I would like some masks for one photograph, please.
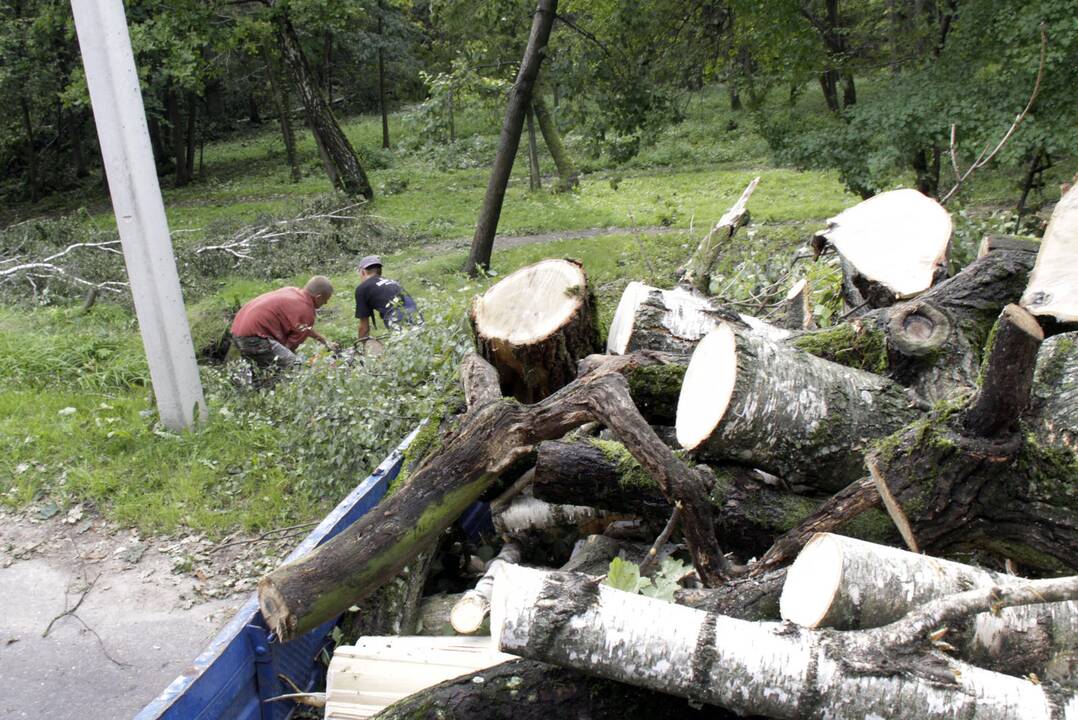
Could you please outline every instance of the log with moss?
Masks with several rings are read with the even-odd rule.
[[[471,391],[467,396],[488,398],[465,416],[456,432],[428,455],[403,486],[342,533],[297,561],[281,566],[259,580],[259,601],[263,615],[277,636],[286,641],[326,621],[377,590],[431,542],[508,469],[544,440],[554,439],[587,422],[598,420],[622,440],[662,489],[669,502],[683,504],[682,528],[698,573],[705,583],[716,584],[732,570],[718,546],[702,478],[683,464],[644,421],[630,399],[626,380],[610,365],[602,365],[539,403],[528,406],[509,399],[490,400],[488,394]],[[488,366],[486,376],[488,385],[497,383],[495,370]]]
[[[1078,331],[1049,337],[1042,345],[1038,353],[1030,404],[1024,418],[1036,437],[1044,452],[1071,453],[1078,453]]]
[[[550,441],[539,444],[532,491],[536,497],[550,502],[576,504],[587,502],[598,508],[642,516],[654,527],[661,527],[670,515],[671,507],[653,480],[621,443],[596,439],[572,442]],[[753,469],[732,465],[708,468],[709,494],[716,531],[722,546],[748,557],[757,556],[770,547],[775,537],[792,529],[812,514],[822,500],[803,496],[766,483]],[[850,522],[839,525],[844,533],[875,542],[898,540],[891,522],[880,509],[861,510]]]
[[[1021,410],[1029,400],[1037,354],[1043,335],[1035,319],[1018,305],[1005,307],[993,339],[981,387],[971,400],[943,404],[927,416],[881,442],[868,463],[883,501],[911,550],[938,553],[956,549],[979,549],[1043,572],[1066,572],[1078,564],[1078,461],[1072,452],[1042,445],[1020,419]]]
[[[577,362],[598,349],[598,337],[595,319],[594,303],[583,267],[577,261],[553,259],[530,265],[507,276],[474,301],[470,314],[478,353],[497,369],[502,393],[528,403],[537,402],[575,379]]]
[[[935,402],[975,387],[984,345],[1000,311],[1021,295],[1036,255],[1037,244],[1029,240],[989,245],[986,252],[954,276],[932,287],[914,299],[886,308],[872,311],[841,325],[801,334],[790,339],[793,345],[808,352],[845,365],[884,374],[903,385],[911,388],[928,401]]]
[[[863,454],[872,442],[892,433],[922,414],[921,404],[902,387],[878,375],[839,365],[784,345],[768,342],[751,333],[740,333],[724,323],[699,343],[688,366],[679,398],[676,426],[678,442],[698,458],[751,465],[784,478],[787,482],[807,484],[823,491],[836,491],[864,474]]]

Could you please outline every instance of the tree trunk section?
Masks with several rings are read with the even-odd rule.
[[[694,708],[687,703],[674,700],[667,695],[531,660],[515,660],[477,673],[450,680],[422,691],[392,705],[373,717],[377,720],[550,720],[554,718],[585,718],[589,720],[733,720],[734,716],[708,708]]]
[[[571,260],[545,260],[512,273],[492,287],[474,302],[470,315],[479,354],[497,369],[503,394],[510,395],[525,403],[535,402],[549,395],[575,378],[577,362],[597,349],[598,341],[594,315],[594,304],[582,265]]]
[[[927,720],[969,718],[980,720],[1048,720],[1059,715],[1052,709],[1077,700],[1070,692],[1059,697],[1033,682],[989,671],[923,651],[911,668],[921,672],[896,672],[884,643],[889,637],[875,630],[838,636],[822,631],[794,630],[777,623],[747,622],[616,590],[579,576],[509,566],[497,581],[492,609],[492,634],[503,651],[740,712],[790,719],[825,717],[835,720],[863,720],[868,717],[895,717],[895,698],[901,698],[902,716]]]
[[[318,144],[328,176],[335,187],[350,196],[361,196],[369,200],[373,197],[373,190],[350,142],[341,129],[309,66],[291,21],[286,16],[276,20],[276,33],[282,59],[289,72],[298,91],[305,110],[308,123]]]
[[[387,101],[386,78],[384,54],[384,49],[380,43],[378,50],[379,101],[382,126],[382,145],[383,149],[390,149],[390,142]],[[384,22],[381,14],[378,19],[378,32],[381,42],[384,42]],[[379,7],[379,13],[383,12],[383,8]]]
[[[1078,331],[1051,337],[1043,343],[1038,355],[1030,406],[1024,419],[1037,436],[1037,441],[1043,445],[1058,451],[1078,454]]]
[[[345,617],[341,624],[342,632],[348,642],[364,636],[408,636],[418,634],[420,617],[420,602],[423,590],[435,553],[433,547],[421,553],[394,578],[359,604],[357,612]]]
[[[519,144],[525,114],[531,100],[532,92],[546,48],[557,7],[557,0],[539,0],[534,16],[528,43],[515,81],[510,92],[510,96],[499,140],[496,157],[473,239],[469,257],[464,269],[470,276],[475,277],[481,269],[489,269],[494,240],[506,189]]]
[[[710,295],[711,275],[720,253],[732,239],[739,228],[748,222],[747,202],[761,179],[756,176],[747,186],[739,198],[719,220],[706,236],[701,241],[687,264],[679,283],[694,289],[704,295]]]
[[[1018,582],[1021,578],[832,534],[819,534],[805,548],[788,571],[780,603],[782,618],[809,628],[829,627],[841,630],[875,628],[895,622],[922,604],[975,587],[987,587]],[[962,659],[990,670],[1021,676],[1034,672],[1042,679],[1073,681],[1073,668],[1078,668],[1078,601],[1003,608],[998,614],[980,613],[952,625],[945,641],[957,647]]]
[[[187,174],[186,151],[186,145],[183,127],[183,119],[176,88],[170,85],[167,94],[167,110],[170,127],[170,135],[172,146],[172,154],[174,165],[175,187],[184,187],[189,183],[190,179]]]
[[[1021,303],[1034,314],[1065,324],[1078,323],[1078,290],[1075,276],[1078,271],[1078,182],[1056,204],[1043,238],[1035,266],[1029,277],[1029,284],[1022,297]]]
[[[1074,480],[1078,475],[1078,461],[1072,451],[1042,445],[1030,437],[1009,408],[1025,406],[1034,377],[1033,353],[1041,338],[1040,329],[1026,311],[1010,305],[1001,316],[1002,329],[996,329],[984,379],[977,396],[967,406],[946,405],[885,441],[869,464],[885,504],[910,547],[933,553],[952,548],[978,548],[1042,571],[1057,572],[1073,569],[1078,555],[1078,497],[1074,492]],[[988,403],[984,398],[1001,398]]]
[[[724,323],[699,343],[688,366],[680,395],[676,423],[678,442],[699,458],[748,464],[784,478],[788,482],[806,484],[831,493],[864,476],[864,454],[871,443],[892,433],[921,415],[904,388],[878,375],[838,365],[797,350],[763,340],[748,333],[736,333],[730,325]]]
[[[478,631],[489,613],[491,596],[496,574],[503,564],[518,564],[521,560],[521,551],[519,546],[513,543],[506,543],[496,557],[492,560],[483,576],[479,580],[474,588],[464,593],[453,606],[449,615],[450,623],[456,632],[464,634],[474,633]]]
[[[287,86],[280,81],[280,69],[279,64],[268,48],[264,47],[261,51],[277,112],[283,142],[289,167],[291,182],[297,183],[302,179],[296,151],[295,135],[292,123],[289,97]]]

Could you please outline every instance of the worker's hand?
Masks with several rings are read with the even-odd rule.
[[[341,344],[331,340],[327,340],[326,346],[330,351],[335,353],[341,351]]]

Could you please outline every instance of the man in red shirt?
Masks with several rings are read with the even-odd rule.
[[[329,349],[336,350],[340,346],[327,340],[314,329],[315,311],[327,303],[333,294],[333,286],[325,276],[313,276],[303,288],[286,287],[260,295],[243,306],[237,314],[231,326],[232,338],[241,355],[255,366],[256,371],[275,370],[289,367],[300,362],[294,352],[308,337],[312,337]]]

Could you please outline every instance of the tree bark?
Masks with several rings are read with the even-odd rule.
[[[183,187],[189,184],[190,178],[187,173],[186,150],[186,145],[183,127],[183,119],[177,91],[174,86],[170,85],[167,91],[167,101],[166,105],[170,127],[170,136],[172,144],[172,154],[174,165],[175,187]]]
[[[528,142],[529,174],[529,190],[534,191],[541,189],[542,185],[536,139],[534,115],[535,115],[533,108],[529,105],[526,114]]]
[[[1022,407],[1028,399],[1034,370],[1031,350],[1040,344],[1040,329],[1027,313],[1025,322],[1013,320],[1025,312],[1013,305],[1000,316],[1004,328],[996,331],[984,380],[976,398],[967,405],[943,405],[928,416],[884,441],[869,464],[884,503],[911,548],[935,553],[949,549],[978,548],[1043,571],[1058,572],[1073,568],[1078,554],[1078,498],[1073,491],[1074,478],[1078,476],[1078,463],[1073,452],[1045,447],[1027,437],[1024,428],[1006,408]],[[1022,367],[995,360],[990,356],[1025,358]],[[995,396],[1005,398],[992,405],[982,400]]]
[[[780,621],[779,603],[787,572],[786,567],[757,576],[753,575],[733,579],[716,588],[690,589],[681,588],[675,591],[675,602],[695,609],[736,619],[755,622],[760,621]]]
[[[346,616],[341,626],[345,639],[352,640],[365,636],[408,636],[417,634],[420,617],[420,602],[423,590],[435,553],[433,547],[421,553],[394,578],[359,604],[357,613]]]
[[[519,496],[499,513],[494,515],[493,521],[496,532],[504,536],[513,536],[534,531],[560,527],[576,527],[607,523],[619,518],[611,518],[611,513],[588,506],[572,504],[555,504],[529,496]]]
[[[385,709],[371,720],[550,720],[554,718],[585,718],[589,720],[733,720],[734,716],[711,708],[697,708],[663,694],[531,660],[515,660],[483,671],[447,681],[410,696]]]
[[[897,621],[926,602],[975,588],[1018,583],[1021,578],[832,534],[819,534],[804,549],[788,571],[780,603],[782,618],[810,628],[828,627],[842,630],[875,628]],[[1004,608],[997,613],[980,613],[952,625],[945,638],[966,661],[994,671],[1023,676],[1033,672],[1043,680],[1073,681],[1074,668],[1078,668],[1078,601]]]
[[[361,196],[369,200],[373,197],[373,190],[350,142],[341,129],[309,66],[292,23],[286,15],[276,19],[276,34],[281,56],[299,93],[305,110],[308,123],[319,147],[328,176],[335,187],[350,196]]]
[[[632,405],[625,379],[607,366],[582,377],[538,404],[527,406],[506,399],[487,403],[469,412],[458,429],[412,473],[407,484],[350,527],[303,558],[274,570],[259,581],[259,602],[267,623],[284,642],[331,618],[378,589],[433,540],[510,467],[543,440],[558,438],[587,421],[598,421],[613,430],[668,495],[668,501],[682,503],[684,534],[701,580],[713,585],[732,569],[716,544],[702,479],[691,471],[662,443]]]
[[[1038,354],[1030,405],[1024,419],[1037,436],[1037,442],[1056,451],[1078,454],[1078,331],[1051,337],[1043,343]]]
[[[477,276],[480,269],[489,269],[495,234],[508,182],[518,147],[526,110],[531,100],[532,92],[546,48],[557,7],[557,0],[539,0],[534,16],[528,43],[515,81],[510,92],[510,96],[499,140],[497,153],[484,200],[479,216],[468,260],[464,269],[471,277]]]
[[[724,321],[754,332],[775,341],[783,340],[790,335],[789,331],[739,313],[733,308],[680,287],[670,290],[661,290],[633,280],[625,287],[610,326],[606,348],[608,353],[621,354],[642,350],[648,350],[689,355],[702,338]]]
[[[981,720],[1045,720],[1059,716],[1058,708],[1077,701],[1072,693],[1058,695],[1031,681],[985,670],[934,653],[903,642],[904,657],[895,658],[890,649],[904,639],[904,626],[837,635],[826,631],[797,630],[775,623],[741,621],[616,590],[577,576],[509,566],[497,581],[492,609],[492,634],[503,651],[552,663],[747,714],[759,714],[774,718],[826,717],[835,720],[863,720],[868,717],[894,717],[896,698],[901,698],[901,716],[934,720],[960,717]],[[1072,592],[1072,582],[1060,594]]]
[[[511,273],[474,301],[470,316],[479,354],[497,368],[503,393],[528,403],[540,400],[570,382],[576,376],[578,360],[598,350],[598,342],[593,297],[588,287],[586,275],[580,263],[568,260],[546,260]]]
[[[811,330],[816,328],[813,316],[811,297],[811,288],[808,284],[808,280],[803,278],[792,286],[785,299],[786,309],[784,324],[787,329],[795,331]]]
[[[390,141],[388,117],[385,64],[384,57],[384,49],[380,43],[378,50],[379,103],[382,126],[382,145],[383,149],[390,149]],[[381,44],[384,43],[384,22],[380,13],[378,20],[378,32]],[[384,10],[379,3],[379,13],[383,12]]]
[[[476,633],[489,613],[491,595],[496,575],[502,564],[518,564],[521,560],[521,551],[519,546],[514,543],[506,543],[496,557],[492,560],[483,576],[478,581],[474,588],[464,593],[453,606],[449,616],[451,625],[456,632],[464,634]]]
[[[579,174],[566,149],[552,113],[548,110],[541,90],[533,93],[532,102],[532,107],[545,143],[555,163],[559,177],[559,182],[556,189],[560,192],[571,190],[579,185]]]
[[[297,183],[302,179],[296,151],[295,135],[292,123],[290,108],[290,103],[287,86],[280,81],[280,66],[268,47],[263,47],[261,51],[276,108],[287,160],[289,166],[291,182]]]
[[[691,288],[705,295],[711,295],[710,287],[712,271],[721,251],[734,236],[739,228],[748,222],[747,202],[761,179],[756,176],[747,186],[737,201],[727,211],[705,237],[701,241],[686,265],[679,284]]]
[[[864,475],[864,454],[872,442],[884,438],[922,414],[905,389],[877,375],[832,363],[792,348],[765,341],[749,333],[737,333],[725,323],[699,343],[686,372],[677,409],[677,437],[682,446],[701,458],[752,465],[784,478],[787,482],[807,484],[824,491],[836,491]]]
[[[185,143],[184,156],[185,174],[188,184],[194,178],[195,158],[197,151],[197,134],[198,98],[195,93],[188,91],[186,95],[187,116],[186,120]]]

